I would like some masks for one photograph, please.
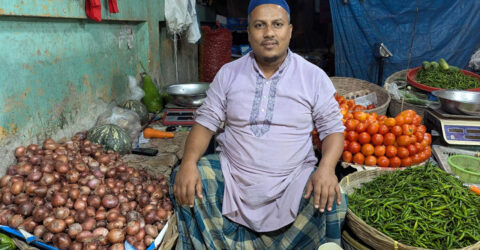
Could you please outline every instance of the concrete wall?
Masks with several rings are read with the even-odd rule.
[[[164,2],[160,0],[138,0],[118,1],[120,13],[109,14],[107,0],[102,0],[102,22],[98,23],[87,18],[84,11],[85,0],[0,0],[0,107],[0,155],[4,160],[0,162],[0,174],[10,164],[14,162],[13,150],[16,146],[40,142],[49,137],[56,139],[70,137],[76,132],[87,129],[94,125],[97,116],[105,110],[107,104],[114,100],[126,99],[127,75],[134,75],[140,80],[139,73],[141,69],[139,61],[143,62],[159,85],[171,84],[176,74],[172,71],[173,59],[173,48],[161,24],[164,23]],[[184,81],[197,80],[196,61],[192,62],[192,52],[196,59],[196,45],[186,45],[179,58],[179,65],[185,69],[181,74]]]

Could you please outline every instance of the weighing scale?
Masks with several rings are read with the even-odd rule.
[[[167,104],[163,114],[162,121],[163,125],[168,126],[192,126],[195,122],[196,112],[196,108],[185,108],[170,104]]]
[[[439,108],[426,108],[424,114],[424,122],[426,127],[429,128],[434,129],[440,133],[445,143],[450,145],[469,146],[480,146],[480,117],[476,116],[462,115],[455,115],[447,113]]]

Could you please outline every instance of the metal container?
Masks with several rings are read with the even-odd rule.
[[[174,84],[167,86],[165,91],[169,96],[169,102],[176,105],[187,107],[197,107],[201,106],[206,96],[206,92],[209,87],[209,82],[193,82],[191,83],[186,83]]]
[[[452,114],[458,114],[462,115],[465,114],[475,116],[480,116],[480,92],[467,91],[459,90],[438,90],[431,93],[436,96],[440,100],[441,108],[445,111]]]

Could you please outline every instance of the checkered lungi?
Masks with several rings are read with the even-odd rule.
[[[281,230],[265,233],[258,233],[244,226],[231,221],[222,215],[222,203],[224,191],[224,181],[218,156],[214,154],[200,158],[198,165],[203,187],[203,199],[195,199],[193,208],[176,204],[173,192],[173,185],[178,167],[173,170],[170,183],[170,194],[177,217],[178,231],[177,249],[316,249],[322,244],[328,242],[334,242],[340,245],[341,232],[347,209],[347,196],[343,194],[341,205],[337,206],[335,201],[331,211],[320,212],[313,207],[313,194],[309,200],[302,198],[300,204],[298,216],[294,222]]]

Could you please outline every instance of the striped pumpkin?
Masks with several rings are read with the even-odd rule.
[[[122,108],[131,110],[137,113],[140,119],[142,125],[147,123],[149,119],[149,114],[147,109],[145,106],[145,105],[138,101],[134,100],[128,100],[119,105]]]
[[[130,152],[132,148],[132,141],[127,131],[116,125],[110,124],[105,124],[103,125],[98,125],[89,130],[87,134],[87,139],[94,143],[101,144],[106,150],[110,149],[115,151],[123,155]]]

